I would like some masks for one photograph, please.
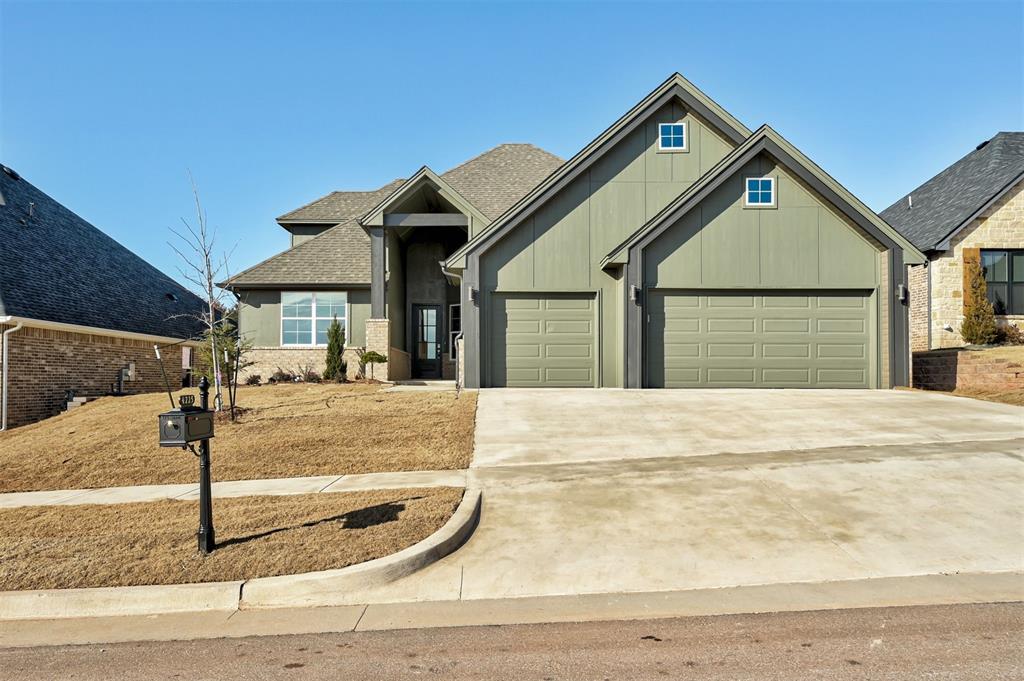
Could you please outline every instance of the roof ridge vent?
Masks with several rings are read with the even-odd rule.
[[[982,149],[989,144],[991,140],[986,140],[976,146],[976,150],[980,150]]]
[[[15,171],[11,168],[5,165],[0,165],[0,168],[2,168],[3,172],[15,180],[20,180],[21,176]]]

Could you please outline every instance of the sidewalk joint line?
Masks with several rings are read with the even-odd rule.
[[[352,629],[353,632],[357,631],[359,626],[369,607],[369,605],[363,605],[363,609],[358,618]]]

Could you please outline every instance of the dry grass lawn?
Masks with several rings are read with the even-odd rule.
[[[1007,390],[1009,391],[968,389],[969,390],[958,390],[948,394],[955,396],[965,397],[995,402],[1017,406],[1024,406],[1024,390]]]
[[[415,470],[461,469],[469,466],[472,453],[476,403],[476,393],[432,392],[383,392],[377,384],[293,384],[238,388],[238,403],[246,410],[237,423],[219,419],[211,446],[214,481]],[[198,476],[196,459],[190,452],[157,446],[157,415],[170,407],[166,393],[121,397],[107,397],[41,422],[0,433],[0,492],[194,482]]]
[[[215,500],[213,509],[218,549],[206,558],[197,552],[195,534],[198,522],[198,504],[193,501],[169,501],[111,505],[30,507],[0,510],[0,590],[47,589],[227,581],[339,568],[395,553],[431,535],[450,518],[462,497],[461,488],[431,488],[288,496],[247,497]]]

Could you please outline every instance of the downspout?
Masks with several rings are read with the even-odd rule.
[[[2,378],[0,378],[0,382],[2,382],[2,415],[0,415],[0,431],[7,431],[8,403],[8,394],[9,360],[9,341],[7,337],[22,328],[24,322],[18,321],[15,326],[4,331],[2,335],[2,355],[3,359],[2,368]],[[0,320],[0,324],[5,324],[11,321],[12,317],[8,316]]]
[[[449,280],[454,279],[458,281],[457,287],[459,288],[460,300],[461,305],[461,288],[463,281],[463,276],[445,268],[445,261],[438,261],[442,272]],[[461,390],[462,384],[458,369],[458,363],[456,363],[456,391]],[[455,339],[456,345],[463,337],[463,331],[461,328]]]

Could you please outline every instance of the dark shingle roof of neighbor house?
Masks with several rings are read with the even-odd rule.
[[[201,299],[6,167],[0,167],[0,317],[9,316],[175,338],[191,338],[200,332],[201,324],[194,319],[175,316],[202,311]]]
[[[976,217],[977,213],[986,207],[1014,185],[1024,172],[1024,132],[1001,132],[881,212],[881,217],[907,237],[919,248],[926,251],[945,248],[942,243]]]
[[[356,221],[399,189],[406,180],[396,180],[377,190],[364,192],[335,192],[280,217],[279,222],[292,223],[331,221],[338,223],[315,237],[299,244],[232,277],[229,283],[230,287],[304,285],[368,285],[370,281],[370,254],[369,237]],[[563,163],[559,157],[530,144],[502,144],[449,170],[440,177],[490,219],[497,217]]]

